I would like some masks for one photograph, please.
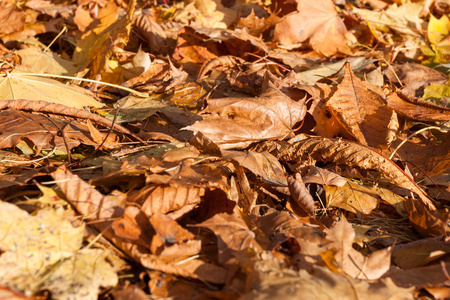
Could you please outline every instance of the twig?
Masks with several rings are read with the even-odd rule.
[[[420,133],[430,129],[434,129],[438,130],[442,132],[446,132],[449,131],[440,127],[434,126],[430,126],[421,129],[415,132],[410,135],[398,145],[394,151],[393,151],[389,157],[389,158],[391,161],[397,151],[411,138],[416,135]]]
[[[100,145],[89,155],[79,161],[69,165],[67,168],[69,169],[74,167],[80,164],[84,161],[91,157],[96,153],[98,152],[105,142],[109,136],[112,131],[118,114],[120,107],[119,105],[118,105],[115,112],[114,118],[112,122],[111,126],[105,137],[102,141]]]
[[[58,147],[55,146],[50,153],[45,156],[41,158],[29,161],[24,161],[6,160],[0,160],[0,163],[5,163],[7,162],[20,164],[31,163],[37,162],[45,159],[53,155]]]

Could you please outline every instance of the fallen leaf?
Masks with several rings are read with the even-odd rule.
[[[255,239],[255,234],[250,230],[242,219],[242,218],[235,214],[231,214],[221,213],[199,224],[195,225],[197,227],[206,227],[214,232],[218,239],[218,245],[219,255],[218,259],[221,264],[230,268],[240,260],[236,261],[240,252],[246,252],[253,256],[262,252],[262,249]]]
[[[422,203],[418,203],[409,197],[404,203],[407,213],[409,213],[409,218],[412,225],[423,237],[431,237],[440,236],[446,233],[448,229],[448,225],[447,221],[450,214],[447,212],[429,211]]]
[[[426,66],[418,64],[412,63],[407,64],[394,64],[390,67],[385,70],[384,72],[386,76],[391,82],[404,84],[404,88],[402,89],[402,93],[404,93],[411,97],[419,97],[423,96],[424,88],[429,85],[436,84],[446,84],[449,78],[442,73],[436,70]]]
[[[119,18],[119,8],[114,1],[109,0],[107,5],[99,10],[97,20],[97,22],[91,22],[97,26],[87,30],[77,42],[73,57],[73,61],[79,65],[79,70],[83,70],[90,66],[90,73],[93,78],[100,73],[103,80],[115,78],[111,74],[115,71],[110,67],[109,62],[113,53],[118,51],[124,47],[128,41],[129,34],[131,30],[131,22],[136,2],[135,0],[131,1],[128,5],[127,14]],[[108,81],[111,83],[121,83],[116,76],[116,82]],[[98,55],[100,53],[103,55]]]
[[[349,180],[346,185],[340,187],[336,187],[324,185],[324,189],[326,193],[327,205],[333,207],[338,207],[354,213],[359,217],[362,218],[362,215],[370,214],[377,206],[380,198],[376,192],[376,190],[370,187],[365,186]]]
[[[394,93],[387,99],[388,107],[396,111],[397,113],[412,119],[426,122],[429,121],[433,122],[440,121],[450,121],[450,108],[443,107],[430,102],[417,99],[418,100],[411,99],[405,96],[400,93]]]
[[[393,162],[383,155],[369,148],[356,143],[335,139],[329,139],[318,137],[310,137],[285,148],[280,150],[279,155],[279,160],[305,160],[309,157],[321,161],[330,161],[345,164],[351,166],[357,166],[364,169],[372,169],[376,170],[391,183],[400,187],[404,188],[417,194],[422,201],[429,209],[434,210],[436,209],[434,205],[423,190],[418,186],[412,178],[403,171]]]
[[[84,226],[74,228],[62,213],[49,209],[40,209],[34,217],[14,205],[0,201],[1,210],[0,227],[4,234],[0,244],[2,251],[0,258],[0,282],[20,291],[37,292],[43,287],[49,290],[54,296],[60,299],[72,297],[88,299],[97,299],[99,286],[115,286],[118,282],[117,274],[111,265],[107,262],[105,253],[99,249],[84,249],[80,251],[82,245]],[[48,268],[53,271],[48,273]],[[78,276],[73,276],[74,272]]]
[[[162,261],[158,256],[148,255],[143,255],[140,261],[143,266],[149,269],[157,270],[171,274],[204,281],[216,284],[223,284],[226,282],[227,270],[221,267],[203,261],[198,259],[193,259],[177,262],[175,263]]]
[[[55,148],[63,153],[67,153],[72,149],[83,143],[89,145],[95,145],[96,143],[90,135],[88,127],[75,121],[71,123],[58,119],[50,119],[43,116],[14,110],[0,111],[0,149],[11,148],[15,147],[19,142],[27,140],[31,142],[35,147],[36,154],[40,154],[42,149],[51,149]]]
[[[447,239],[441,237],[431,238],[423,239],[404,244],[396,245],[393,251],[392,255],[392,259],[395,264],[399,267],[403,269],[409,269],[414,268],[421,267],[439,259],[450,252],[450,246]]]
[[[88,96],[83,89],[77,86],[72,86],[63,84],[56,80],[25,74],[27,73],[12,73],[0,80],[0,100],[11,100],[22,99],[40,101],[46,101],[52,103],[56,103],[63,104],[70,107],[83,108],[86,106],[101,107],[104,105],[97,101],[92,97]]]
[[[350,134],[352,134],[361,144],[370,146],[375,148],[380,147],[385,148],[387,143],[387,137],[389,133],[388,125],[391,119],[392,111],[388,108],[383,100],[382,95],[376,92],[377,88],[369,83],[362,81],[356,77],[347,63],[342,81],[338,84],[336,92],[327,100],[325,108],[329,109],[331,112]]]
[[[329,252],[331,249],[334,253],[334,259],[330,260],[325,259],[325,261],[329,267],[333,263],[333,268],[337,268],[353,278],[359,279],[372,280],[378,279],[382,276],[389,270],[391,257],[392,247],[391,247],[373,252],[368,256],[364,256],[352,247],[355,235],[355,231],[348,222],[345,217],[342,216],[341,220],[331,229],[324,229],[328,240],[333,242],[327,246]],[[325,258],[323,254],[322,256],[323,260]]]
[[[276,24],[274,32],[274,40],[285,46],[292,46],[305,41],[309,38],[309,43],[316,52],[326,55],[332,55],[338,52],[349,53],[350,49],[347,44],[356,42],[355,37],[346,29],[345,25],[339,17],[332,1],[330,0],[320,0],[313,3],[306,0],[297,0],[297,12],[288,15],[280,23]]]
[[[261,177],[264,181],[273,184],[281,186],[286,186],[287,184],[285,177],[285,173],[283,168],[279,162],[274,156],[267,152],[263,152],[261,153],[252,151],[250,152],[235,151],[229,150],[222,150],[221,153],[224,158],[232,159],[239,163],[243,167],[249,170],[254,174]]]
[[[0,5],[0,22],[1,26],[0,33],[1,35],[5,34],[9,34],[17,31],[23,28],[25,24],[24,20],[23,12],[16,10],[16,6],[14,4],[6,2],[2,2]]]
[[[308,173],[304,176],[303,177],[303,181],[306,183],[317,183],[317,184],[333,186],[341,187],[347,184],[347,180],[341,176],[333,172],[311,165],[310,164]]]
[[[283,267],[283,263],[267,253],[263,258],[255,264],[255,271],[252,280],[252,285],[254,289],[245,294],[241,299],[246,300],[281,299],[293,299],[304,298],[313,300],[334,299],[365,299],[383,300],[387,299],[392,300],[413,300],[413,288],[401,288],[397,286],[389,278],[371,282],[349,278],[341,274],[332,272],[326,268],[315,266],[311,273],[305,270],[295,271],[289,268]]]
[[[311,216],[315,217],[315,207],[314,200],[305,185],[300,174],[296,172],[295,177],[289,176],[287,179],[288,185],[291,196],[296,204],[297,204],[306,212]]]
[[[302,120],[306,112],[306,109],[303,102],[297,102],[292,100],[279,91],[271,82],[266,81],[262,94],[256,98],[228,98],[208,100],[208,106],[200,113],[204,120],[195,122],[192,126],[185,127],[184,129],[196,132],[200,131],[207,137],[224,149],[237,146],[242,147],[253,142],[269,139],[282,139],[289,135],[292,131],[292,127],[298,122]]]

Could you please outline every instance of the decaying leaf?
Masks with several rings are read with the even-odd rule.
[[[196,132],[200,131],[210,139],[223,148],[237,147],[243,147],[253,142],[270,139],[282,139],[288,136],[292,131],[293,126],[298,122],[302,120],[306,112],[304,103],[294,101],[279,91],[270,81],[266,81],[262,94],[256,98],[228,98],[208,100],[208,107],[200,113],[204,120],[195,123],[191,126],[185,127],[184,129]]]
[[[261,153],[252,151],[250,152],[235,151],[229,150],[222,150],[221,153],[224,158],[232,159],[239,163],[243,167],[249,170],[254,174],[261,177],[265,182],[282,186],[286,186],[287,184],[283,168],[278,161],[274,156],[267,152],[263,152]]]

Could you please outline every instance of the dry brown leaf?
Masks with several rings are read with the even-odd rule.
[[[355,236],[355,232],[344,216],[341,219],[332,229],[326,229],[325,232],[328,240],[332,241],[332,243],[327,245],[328,251],[322,254],[321,256],[324,260],[331,270],[341,270],[351,277],[356,279],[373,280],[378,279],[382,276],[389,270],[391,257],[392,247],[376,251],[367,256],[365,256],[353,248],[352,246]]]
[[[151,255],[145,255],[141,257],[140,262],[143,266],[149,269],[157,270],[171,274],[204,281],[216,284],[224,284],[226,281],[228,271],[223,268],[203,261],[198,259],[189,259],[177,262],[166,262],[157,256]]]
[[[432,176],[440,174],[450,174],[450,150],[450,131],[444,137],[442,142],[437,141],[417,135],[407,140],[405,144],[399,149],[397,153],[403,161],[407,161],[411,163],[411,169],[422,178],[425,173],[428,176]],[[394,142],[393,146],[397,146],[401,142],[407,137],[407,133],[404,133],[398,140]]]
[[[270,15],[264,10],[262,6],[257,5],[253,3],[249,3],[241,8],[240,17],[237,22],[236,27],[239,28],[247,28],[250,34],[254,36],[259,36],[268,28],[278,21],[280,19],[274,14]],[[247,12],[251,9],[250,13]]]
[[[75,24],[81,32],[84,32],[86,29],[94,20],[91,16],[89,12],[80,5],[77,8],[74,15],[73,20]]]
[[[186,240],[190,240],[196,237],[192,233],[180,226],[176,221],[169,217],[163,214],[159,213],[155,213],[150,217],[150,221],[157,234],[158,234],[165,243],[171,244],[185,242]]]
[[[35,150],[36,154],[40,154],[41,150],[45,149],[49,150],[54,148],[67,154],[72,148],[76,147],[82,143],[89,145],[97,145],[90,135],[88,127],[78,122],[74,121],[70,123],[64,120],[58,119],[53,119],[39,115],[18,111],[14,109],[0,111],[0,149],[9,148],[14,148],[20,141],[30,141],[36,148]]]
[[[399,83],[398,79],[405,85],[402,92],[411,97],[419,97],[423,96],[424,87],[433,84],[446,84],[449,78],[442,73],[429,67],[420,64],[412,63],[407,64],[394,64],[385,70],[384,72],[386,76],[390,81],[395,83]]]
[[[163,214],[180,209],[186,205],[201,203],[201,199],[200,197],[204,195],[204,189],[193,186],[182,186],[174,183],[170,185],[148,185],[139,191],[133,194],[129,199],[130,202],[138,202],[142,207],[142,211],[151,216],[155,213],[163,213]]]
[[[0,101],[0,110],[8,108],[19,110],[28,110],[34,112],[43,112],[52,114],[63,115],[76,118],[87,119],[91,120],[97,124],[102,125],[107,128],[112,128],[118,132],[134,137],[137,141],[143,141],[127,129],[120,125],[116,124],[109,120],[101,116],[94,114],[82,109],[79,109],[60,104],[52,103],[45,101],[14,100],[8,100],[6,101]]]
[[[424,237],[431,237],[440,236],[446,234],[448,227],[448,222],[450,214],[449,212],[428,211],[427,209],[423,204],[412,199],[408,198],[404,203],[406,211],[409,215],[409,219],[413,227]]]
[[[338,84],[336,92],[326,101],[326,106],[349,133],[353,135],[360,143],[374,147],[386,147],[387,143],[387,138],[390,133],[388,126],[391,120],[392,111],[388,109],[381,96],[376,92],[377,88],[369,83],[361,80],[355,76],[350,67],[350,63],[347,63],[342,81]]]
[[[273,184],[281,186],[286,186],[287,184],[284,170],[280,163],[274,156],[267,152],[256,152],[252,151],[248,152],[240,151],[222,150],[221,153],[224,158],[232,159],[239,163],[243,167],[247,169],[257,176],[261,176],[264,181]]]
[[[247,30],[243,29],[228,30],[224,29],[197,27],[192,27],[186,26],[179,31],[177,45],[172,58],[184,62],[203,63],[223,55],[230,55],[240,57],[247,52],[260,54],[269,52],[269,48],[260,40],[248,34]]]
[[[298,122],[302,120],[306,112],[304,101],[300,102],[294,101],[279,91],[270,81],[266,80],[264,85],[262,94],[256,98],[228,98],[208,100],[208,106],[200,113],[204,120],[195,122],[192,126],[185,127],[184,129],[196,132],[200,131],[207,137],[224,149],[234,147],[243,147],[253,142],[270,139],[283,139],[292,133],[292,127]]]
[[[259,218],[256,223],[258,227],[269,237],[274,241],[276,236],[283,235],[284,237],[281,242],[285,241],[289,238],[294,238],[300,247],[300,253],[305,256],[308,256],[308,261],[311,265],[312,262],[318,263],[320,260],[319,254],[323,252],[326,246],[330,241],[326,239],[324,232],[317,227],[300,221],[299,219],[283,211],[284,212],[271,212]]]
[[[433,238],[423,239],[404,244],[396,245],[393,251],[392,256],[392,261],[399,267],[403,269],[408,269],[420,267],[439,259],[446,254],[450,253],[450,246],[448,238],[439,237],[437,238]]]
[[[347,44],[352,43],[356,41],[355,37],[346,29],[345,25],[339,17],[335,7],[331,0],[320,0],[313,2],[306,0],[297,0],[297,8],[298,12],[287,15],[284,20],[279,23],[275,26],[274,36],[274,40],[279,42],[281,45],[294,47],[300,43],[309,39],[309,43],[316,52],[326,55],[332,55],[338,52],[349,53],[350,49]]]
[[[150,48],[151,53],[155,54],[159,53],[164,54],[169,51],[167,37],[166,33],[159,23],[157,22],[153,16],[144,13],[136,17],[134,21],[134,25],[138,33],[145,38]]]
[[[237,255],[241,252],[247,253],[253,256],[262,252],[262,249],[255,239],[255,235],[247,226],[243,219],[239,216],[235,214],[229,215],[231,214],[222,213],[221,214],[217,214],[213,217],[195,226],[205,227],[213,231],[216,235],[218,239],[218,243],[219,255],[218,259],[220,264],[233,268],[233,266],[239,262]]]
[[[448,282],[448,275],[450,272],[450,266],[448,262],[442,261],[442,264],[432,264],[432,265],[404,270],[397,268],[393,267],[385,277],[391,279],[397,286],[402,287],[414,287],[417,289],[428,287],[444,285]]]
[[[402,170],[393,162],[383,155],[369,148],[356,143],[351,142],[338,139],[330,139],[319,137],[311,137],[286,147],[279,152],[280,160],[295,160],[302,161],[311,158],[320,161],[329,161],[366,169],[373,169],[377,171],[391,183],[412,192],[416,193],[425,205],[432,210],[436,209],[434,205],[423,190],[417,184],[413,179]]]
[[[234,68],[238,66],[243,65],[245,61],[241,58],[229,55],[225,56],[221,56],[208,61],[203,64],[199,72],[198,79],[199,80],[203,79],[208,72],[217,68]]]
[[[363,214],[370,214],[372,210],[376,208],[378,204],[380,197],[374,188],[368,187],[349,180],[346,185],[341,187],[323,186],[326,193],[327,205],[334,207],[338,207],[354,213],[361,219]]]
[[[317,183],[317,184],[333,186],[341,187],[347,184],[347,180],[341,176],[333,172],[311,165],[310,164],[308,173],[304,176],[303,177],[303,181],[306,183]]]
[[[289,176],[287,177],[287,181],[290,193],[293,200],[297,204],[306,212],[311,216],[315,217],[315,207],[314,200],[305,185],[300,174],[296,172],[295,177]]]
[[[283,262],[278,260],[268,253],[262,260],[257,262],[254,267],[255,271],[252,280],[252,290],[242,296],[241,300],[293,299],[325,300],[340,299],[354,300],[359,299],[384,300],[413,300],[413,288],[401,288],[397,286],[389,279],[382,279],[378,281],[371,282],[350,278],[341,274],[332,272],[324,267],[316,266],[309,272],[305,270],[295,271],[290,268],[284,267]]]
[[[0,3],[0,35],[9,34],[18,31],[23,28],[25,24],[24,19],[25,17],[22,11],[16,11],[16,6],[12,2],[6,1]]]
[[[153,231],[148,231],[151,227],[147,217],[140,209],[134,206],[126,207],[122,216],[114,220],[111,226],[113,230],[115,235],[125,241],[148,248],[150,247],[151,241],[150,237]]]
[[[174,220],[170,217],[166,215],[158,213],[154,213],[150,218],[150,221],[157,234],[153,239],[151,248],[153,253],[158,255],[165,260],[177,260],[198,254],[201,249],[201,240],[193,240],[195,236],[193,234],[182,227]]]
[[[411,99],[405,96],[398,92],[396,92],[389,96],[387,100],[387,104],[389,108],[395,111],[399,114],[415,120],[426,122],[450,121],[450,108],[443,107],[435,104],[431,102],[418,99],[417,100]]]
[[[76,175],[73,174],[64,167],[60,167],[54,172],[50,174],[57,183],[67,200],[80,214],[84,215],[86,220],[90,220],[95,221],[92,226],[96,228],[105,237],[114,243],[121,250],[135,260],[138,261],[142,255],[150,253],[148,249],[128,240],[124,240],[116,235],[114,231],[111,227],[113,219],[121,217],[125,211],[121,206],[127,196],[119,192],[112,193],[107,197],[96,190],[90,185],[82,180]],[[150,228],[141,228],[141,234],[146,235],[152,232],[151,226]],[[137,219],[131,223],[139,224]],[[145,240],[151,239],[147,236]]]

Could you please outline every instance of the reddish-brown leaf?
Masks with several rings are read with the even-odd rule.
[[[113,219],[123,216],[124,210],[121,205],[125,200],[125,195],[118,192],[113,193],[109,196],[105,196],[96,190],[90,185],[63,167],[61,167],[51,174],[51,175],[67,198],[67,200],[78,212],[86,217],[86,219],[94,221],[93,226],[107,238],[113,242],[117,247],[134,259],[138,261],[143,254],[149,253],[149,250],[128,240],[124,240],[116,235],[114,231],[111,227]],[[152,228],[139,228],[141,234],[146,235],[152,232]],[[138,219],[136,219],[130,223],[139,224]],[[147,242],[150,238],[147,235]]]
[[[9,34],[15,32],[23,28],[24,24],[25,25],[23,12],[16,10],[16,6],[10,2],[7,1],[3,2],[3,0],[0,4],[0,35]]]
[[[423,204],[412,199],[408,198],[404,203],[406,211],[409,215],[409,219],[412,225],[422,236],[427,237],[431,237],[444,235],[448,229],[448,222],[450,214],[447,212],[429,211],[427,209]]]
[[[340,187],[345,185],[347,182],[347,180],[341,176],[333,172],[311,165],[308,172],[304,177],[303,175],[303,181],[306,183],[315,183],[323,185],[327,185]]]
[[[315,216],[315,207],[314,200],[305,185],[300,174],[296,172],[295,179],[291,176],[287,177],[288,186],[291,196],[295,202],[297,204],[306,212],[311,216]]]
[[[36,146],[36,154],[40,153],[42,149],[52,149],[56,147],[56,149],[65,153],[76,147],[82,143],[89,145],[97,145],[90,135],[89,130],[86,126],[75,121],[70,123],[64,120],[58,119],[53,119],[39,115],[19,111],[12,109],[0,112],[0,149],[15,147],[20,141],[27,140],[31,141]]]
[[[378,88],[356,77],[352,71],[348,62],[345,68],[345,73],[343,79],[338,85],[336,91],[326,103],[326,106],[344,127],[351,134],[362,144],[374,147],[384,147],[388,144],[389,124],[391,120],[392,112],[386,105],[383,100],[381,95],[376,92]]]
[[[442,122],[450,121],[450,108],[443,107],[435,104],[431,102],[418,99],[417,100],[409,98],[405,96],[398,92],[391,94],[387,100],[388,107],[400,114],[409,118],[425,122]]]

